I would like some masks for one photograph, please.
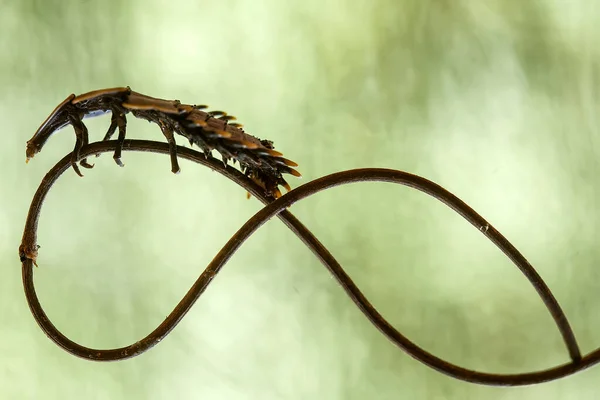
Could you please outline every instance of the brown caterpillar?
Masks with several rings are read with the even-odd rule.
[[[279,185],[290,191],[290,185],[282,178],[282,173],[288,173],[301,178],[301,173],[292,168],[298,165],[294,162],[282,157],[282,154],[274,150],[273,143],[268,140],[261,140],[244,132],[240,124],[228,122],[236,118],[221,111],[203,112],[207,105],[184,105],[177,100],[164,100],[151,97],[133,91],[128,87],[118,87],[93,91],[77,96],[72,94],[56,107],[27,143],[26,150],[27,162],[40,151],[47,140],[53,133],[70,124],[75,129],[76,141],[72,157],[72,167],[79,176],[83,176],[77,164],[80,149],[89,142],[88,131],[82,120],[86,118],[101,115],[110,111],[112,115],[110,126],[103,140],[110,140],[118,127],[118,145],[113,156],[116,163],[122,167],[121,154],[126,132],[126,114],[130,112],[136,117],[155,123],[160,127],[169,145],[172,173],[180,173],[178,162],[174,132],[187,138],[191,145],[196,144],[208,157],[215,148],[221,155],[225,166],[229,160],[239,162],[242,172],[263,188],[266,194],[277,198],[281,196]],[[82,167],[89,168],[94,167],[84,159],[79,162]]]

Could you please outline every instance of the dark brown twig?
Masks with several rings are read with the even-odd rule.
[[[299,187],[275,201],[264,196],[264,191],[233,167],[223,167],[222,162],[190,149],[178,147],[178,156],[207,166],[239,184],[267,205],[245,223],[214,258],[169,316],[151,333],[136,343],[122,348],[101,350],[88,348],[78,344],[65,337],[50,321],[44,312],[37,297],[33,282],[33,264],[31,259],[24,259],[22,267],[24,289],[31,312],[41,328],[52,341],[71,354],[94,361],[114,361],[134,357],[148,350],[166,337],[190,309],[222,267],[249,236],[272,217],[277,216],[306,244],[335,277],[346,292],[364,314],[387,338],[414,358],[436,370],[454,378],[479,384],[512,386],[532,384],[558,379],[589,367],[600,361],[600,348],[582,358],[574,335],[566,317],[549,289],[534,269],[512,244],[482,217],[462,201],[440,186],[424,178],[401,171],[374,168],[351,170],[333,174],[317,179]],[[534,287],[548,309],[562,336],[572,361],[546,370],[520,374],[493,374],[469,370],[447,362],[427,352],[413,343],[387,322],[369,302],[335,259],[310,231],[293,216],[286,208],[297,201],[329,188],[349,183],[365,181],[380,181],[400,184],[417,189],[441,201],[458,213],[479,230],[512,260]],[[42,181],[33,199],[27,219],[21,247],[32,248],[36,246],[37,226],[42,204],[50,188],[58,178],[71,164],[71,155],[67,155],[52,168]],[[126,140],[123,147],[124,151],[139,151],[169,154],[168,143],[137,140]],[[83,147],[78,155],[82,159],[93,154],[111,151],[118,145],[118,141],[96,142]]]

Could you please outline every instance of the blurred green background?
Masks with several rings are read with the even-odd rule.
[[[350,0],[286,2],[278,1],[114,1],[0,0],[0,117],[3,129],[0,163],[0,258],[3,273],[0,282],[0,391],[5,399],[540,399],[597,399],[600,367],[550,384],[511,389],[478,386],[450,379],[418,363],[391,344],[363,316],[309,251],[277,219],[268,223],[242,247],[175,331],[152,351],[128,361],[105,364],[86,362],[64,352],[43,336],[29,312],[22,291],[17,253],[30,200],[45,172],[74,147],[72,129],[61,130],[32,162],[25,166],[25,144],[53,108],[69,94],[122,85],[152,96],[208,105],[235,114],[250,134],[273,140],[277,149],[300,164],[303,180],[289,179],[292,187],[335,171],[363,167],[388,167],[422,175],[446,187],[476,209],[521,250],[542,275],[563,306],[585,354],[600,345],[597,224],[600,87],[600,6],[589,1],[441,1]],[[51,191],[40,220],[40,267],[35,273],[40,299],[51,319],[67,336],[85,345],[100,348],[122,346],[140,339],[161,322],[228,238],[262,206],[254,199],[246,201],[244,190],[207,169],[182,161],[182,174],[171,175],[168,157],[126,152],[122,169],[104,154],[82,180],[69,170]],[[467,368],[496,373],[516,373],[548,368],[569,360],[561,339],[539,297],[508,259],[464,220],[431,198],[404,187],[373,183],[340,187],[294,205],[292,210],[329,248],[376,307],[405,335],[436,355]],[[156,126],[129,117],[128,137],[165,140]],[[92,141],[101,139],[109,125],[108,116],[88,121]]]

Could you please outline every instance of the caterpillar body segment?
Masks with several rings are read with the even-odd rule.
[[[113,156],[116,163],[122,167],[121,156],[127,122],[126,115],[130,113],[135,117],[157,124],[160,128],[169,145],[172,172],[178,173],[180,169],[177,158],[175,134],[186,137],[191,145],[197,145],[208,157],[214,149],[221,154],[224,164],[231,160],[239,163],[242,171],[265,190],[265,193],[276,198],[281,195],[278,185],[289,190],[289,185],[281,175],[285,173],[300,177],[300,173],[293,169],[298,164],[283,157],[281,153],[275,150],[271,141],[259,139],[244,132],[241,124],[230,122],[236,118],[222,111],[207,111],[207,105],[186,105],[177,100],[163,100],[132,91],[129,87],[117,87],[92,91],[78,96],[72,94],[59,104],[38,129],[26,145],[27,162],[39,152],[52,134],[70,124],[75,132],[76,140],[71,163],[73,168],[78,175],[82,176],[79,167],[93,168],[85,158],[77,164],[80,149],[89,142],[89,135],[83,119],[111,112],[111,122],[103,140],[110,140],[118,131],[118,145]]]

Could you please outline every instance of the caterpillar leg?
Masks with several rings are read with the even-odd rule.
[[[76,116],[70,116],[71,123],[74,129],[76,136],[76,141],[74,149],[72,153],[71,161],[71,165],[75,172],[81,177],[83,177],[77,164],[77,161],[79,158],[80,151],[83,146],[88,144],[89,138],[87,127],[83,123],[80,117]],[[94,166],[87,162],[87,159],[82,159],[80,163],[81,166],[87,168],[91,168]]]
[[[102,140],[104,141],[108,141],[111,139],[115,132],[118,125],[117,124],[117,118],[116,114],[113,113],[111,117],[111,124],[106,134]]]
[[[117,121],[116,117],[115,112],[114,110],[110,110],[112,111],[111,116],[111,123],[107,132],[102,140],[107,141],[111,139],[116,130],[117,126]],[[100,157],[100,153],[96,153],[96,157]]]
[[[162,132],[167,140],[169,147],[171,161],[172,171],[174,174],[178,174],[180,171],[180,169],[177,158],[176,144],[175,139],[173,133],[173,129],[165,125],[160,124]]]
[[[82,123],[84,130],[84,134],[82,140],[82,146],[85,146],[89,144],[89,137],[87,127],[85,127]],[[80,165],[85,168],[90,169],[94,167],[94,164],[90,164],[87,162],[87,158],[85,158],[80,161]]]
[[[124,165],[121,160],[121,155],[126,134],[126,127],[127,121],[124,113],[115,109],[113,112],[113,116],[115,123],[119,130],[118,140],[117,138],[118,143],[117,147],[114,153],[113,158],[117,165],[124,168]],[[109,140],[114,132],[114,128],[110,136],[108,135],[110,132],[110,127],[107,133]],[[112,129],[113,123],[111,119],[111,127]]]

